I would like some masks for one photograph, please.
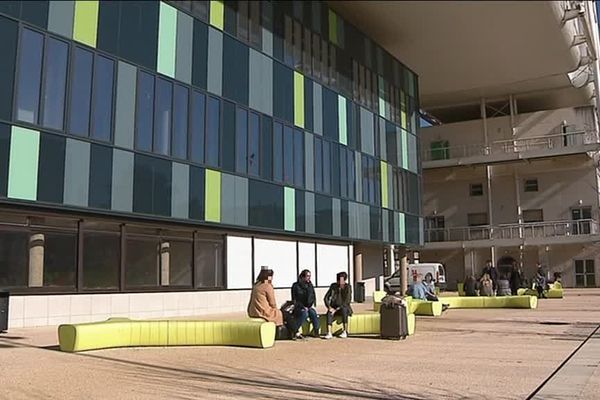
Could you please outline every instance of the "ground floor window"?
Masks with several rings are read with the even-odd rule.
[[[592,258],[587,260],[575,260],[575,279],[576,287],[595,287],[595,262]]]
[[[0,212],[0,289],[7,289],[15,293],[39,290],[67,292],[84,291],[160,290],[162,288],[201,289],[222,288],[224,284],[224,236],[196,230],[185,227],[174,228],[148,224],[136,224],[108,219],[56,217]]]

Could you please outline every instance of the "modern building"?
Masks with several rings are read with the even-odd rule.
[[[598,115],[598,21],[594,1],[560,1],[496,4],[486,3],[487,13],[477,14],[481,24],[471,37],[465,36],[465,47],[480,50],[476,56],[481,59],[465,58],[463,71],[451,69],[459,81],[470,74],[470,84],[460,91],[441,93],[423,104],[434,125],[421,130],[421,151],[424,173],[424,214],[426,218],[426,244],[420,254],[421,261],[441,261],[447,266],[450,288],[470,274],[479,276],[487,258],[498,264],[517,260],[528,278],[534,277],[537,261],[546,266],[548,273],[560,272],[565,286],[587,287],[600,285],[600,230],[598,226],[600,193]],[[492,36],[503,24],[511,24],[505,35]],[[429,82],[425,73],[422,81]]]
[[[337,272],[345,271],[372,290],[383,271],[384,250],[396,245],[396,255],[423,242],[418,126],[419,92],[416,74],[381,45],[323,2],[235,1],[52,1],[0,1],[0,290],[10,291],[9,327],[22,327],[97,320],[112,316],[146,317],[189,316],[245,310],[254,278],[263,264],[273,268],[279,301],[286,300],[300,270],[310,268],[320,292],[332,282]]]

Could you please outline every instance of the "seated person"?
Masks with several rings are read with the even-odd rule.
[[[312,336],[317,337],[319,336],[320,326],[319,316],[315,308],[316,299],[314,287],[311,281],[311,273],[307,268],[299,274],[298,281],[293,284],[291,289],[292,295],[292,300],[298,310],[301,323],[302,324],[309,316],[313,327]]]
[[[272,282],[274,271],[263,266],[252,289],[249,303],[247,309],[248,316],[254,318],[261,318],[267,321],[275,323],[279,332],[284,326],[288,331],[289,335],[293,340],[299,327],[298,322],[294,318],[286,316],[286,320],[284,320],[284,314],[277,306]]]
[[[509,296],[513,293],[512,292],[509,279],[508,278],[505,274],[500,274],[497,283],[497,296]]]
[[[432,292],[428,286],[423,283],[422,278],[422,274],[418,274],[415,281],[413,283],[409,288],[409,292],[411,296],[415,299],[425,300],[432,301],[438,301],[437,296]]]
[[[489,273],[484,273],[483,276],[480,281],[480,287],[479,292],[481,296],[492,296],[494,295],[493,286],[493,282],[490,277]]]
[[[343,330],[339,338],[346,338],[348,333],[348,317],[352,315],[351,301],[352,297],[352,287],[346,282],[348,277],[346,272],[341,272],[336,275],[336,282],[331,284],[324,298],[324,302],[327,308],[327,324],[328,331],[324,339],[332,339],[332,328],[333,320],[335,315],[342,315]]]
[[[538,264],[536,275],[534,279],[535,288],[536,288],[538,294],[538,298],[546,298],[546,296],[544,292],[547,288],[547,283],[546,274],[542,266]]]
[[[465,280],[464,283],[464,287],[465,295],[468,296],[478,296],[477,287],[478,286],[477,281],[473,275],[469,275]]]
[[[423,282],[424,286],[425,286],[427,291],[435,296],[436,290],[435,283],[433,279],[433,275],[431,273],[427,273]]]

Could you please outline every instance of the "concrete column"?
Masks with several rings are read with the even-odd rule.
[[[34,234],[30,236],[29,243],[29,272],[28,287],[43,287],[44,267],[44,246],[45,238],[44,234]]]
[[[395,247],[394,245],[390,245],[389,248],[389,253],[390,255],[388,259],[390,263],[390,275],[394,273],[396,269],[395,262]]]
[[[169,286],[170,282],[170,242],[162,242],[160,245],[161,279],[161,286]]]
[[[355,282],[361,282],[363,279],[363,262],[362,255],[361,253],[354,255],[354,276]]]
[[[404,249],[404,254],[401,258],[400,260],[401,276],[401,292],[402,294],[406,293],[406,292],[408,288],[408,260],[406,252],[406,249]]]

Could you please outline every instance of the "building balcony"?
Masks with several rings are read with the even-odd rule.
[[[596,132],[577,131],[573,132],[515,139],[496,141],[489,144],[468,144],[457,146],[449,146],[447,142],[438,142],[441,146],[432,146],[428,149],[423,150],[421,155],[423,168],[438,168],[462,165],[485,164],[565,155],[585,153],[600,150],[600,141]]]
[[[494,245],[499,246],[530,245],[564,244],[596,241],[600,241],[600,226],[598,221],[590,219],[572,220],[563,221],[508,224],[479,226],[442,228],[425,230],[425,245],[426,249],[465,247],[486,247]]]

